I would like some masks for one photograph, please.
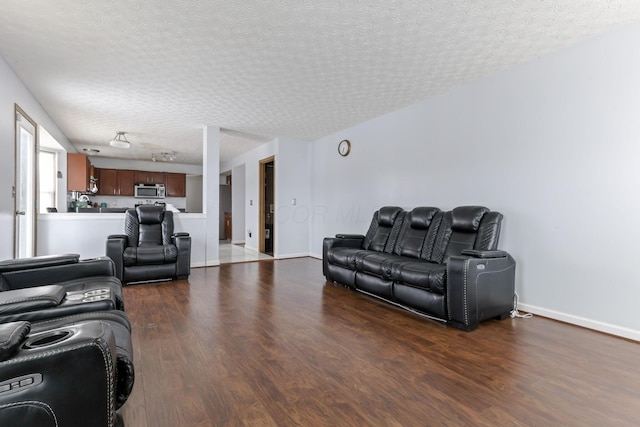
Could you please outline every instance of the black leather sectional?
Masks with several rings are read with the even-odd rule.
[[[358,291],[384,300],[407,309],[448,323],[455,327],[468,331],[475,329],[481,321],[493,318],[503,319],[510,315],[514,302],[515,261],[508,253],[497,249],[503,215],[481,206],[462,206],[446,212],[434,207],[417,207],[408,212],[398,207],[384,207],[374,213],[367,235],[339,234],[332,238],[325,238],[323,244],[323,273],[328,281],[336,282]]]
[[[122,285],[115,275],[115,266],[111,259],[104,257],[88,260],[80,260],[77,254],[0,261],[0,426],[76,427],[81,426],[122,426],[123,422],[117,411],[126,401],[132,390],[134,382],[134,372],[130,322],[123,310]]]

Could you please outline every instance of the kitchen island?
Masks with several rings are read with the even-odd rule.
[[[37,255],[45,255],[71,253],[80,254],[81,258],[91,258],[105,255],[107,237],[112,234],[124,234],[124,212],[100,212],[100,208],[80,208],[79,212],[55,213],[46,213],[38,214],[37,225]],[[186,232],[190,234],[192,243],[191,254],[192,267],[205,266],[205,242],[206,214],[200,213],[181,213],[174,213],[174,231],[179,232]],[[122,210],[126,208],[102,208]],[[91,209],[90,213],[82,211],[86,209]]]

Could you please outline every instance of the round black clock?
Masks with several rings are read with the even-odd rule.
[[[338,145],[338,151],[341,156],[347,156],[350,152],[351,148],[351,144],[350,141],[345,139],[345,140],[340,141]]]

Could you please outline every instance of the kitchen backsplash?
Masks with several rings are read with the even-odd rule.
[[[162,202],[167,204],[171,204],[178,209],[185,209],[186,205],[186,198],[182,197],[167,197],[163,199],[145,199],[129,197],[100,196],[96,195],[94,196],[89,196],[91,203],[97,203],[99,206],[102,203],[106,203],[108,208],[119,208],[128,207],[132,208],[139,204],[153,204],[156,202]]]

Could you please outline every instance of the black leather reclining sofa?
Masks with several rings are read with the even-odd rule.
[[[416,207],[409,213],[398,207],[384,207],[374,213],[367,235],[338,234],[333,238],[325,238],[323,244],[323,273],[327,280],[387,301],[404,308],[448,323],[455,327],[468,331],[475,329],[481,321],[492,318],[504,319],[510,315],[514,303],[515,261],[507,252],[497,249],[503,215],[480,206],[462,206],[446,212],[434,207]]]

